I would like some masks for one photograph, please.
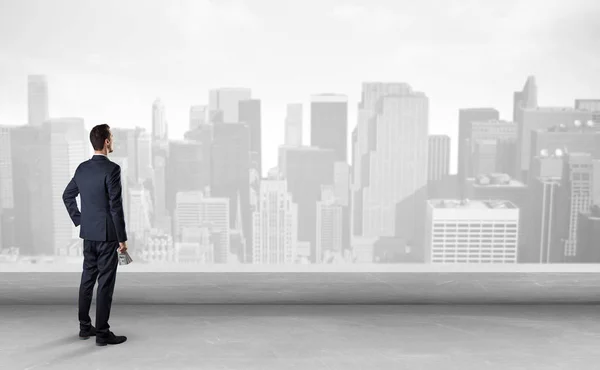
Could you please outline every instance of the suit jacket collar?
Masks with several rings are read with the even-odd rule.
[[[104,155],[98,154],[94,154],[91,159],[94,160],[108,160],[108,157]]]

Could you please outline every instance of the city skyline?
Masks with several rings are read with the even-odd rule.
[[[308,97],[314,93],[347,93],[349,108],[360,100],[359,84],[363,81],[405,81],[427,94],[431,101],[431,133],[449,135],[453,140],[451,171],[456,169],[456,110],[471,106],[493,106],[500,111],[502,119],[511,120],[512,91],[529,75],[537,76],[541,90],[539,101],[544,106],[572,106],[572,99],[594,98],[600,77],[596,72],[600,56],[593,44],[596,33],[594,17],[600,5],[593,1],[561,2],[557,1],[445,2],[427,1],[407,7],[405,2],[379,1],[364,6],[333,1],[286,5],[263,1],[248,4],[234,1],[186,1],[175,3],[108,2],[99,8],[82,2],[60,1],[51,5],[39,1],[39,12],[27,13],[28,5],[17,1],[4,1],[0,6],[0,110],[0,124],[21,124],[27,121],[26,89],[22,82],[30,74],[46,74],[50,88],[49,110],[52,117],[76,116],[85,118],[88,125],[106,122],[117,127],[152,127],[148,105],[159,95],[165,104],[173,138],[182,137],[188,126],[190,105],[208,104],[208,91],[219,86],[247,86],[263,101],[264,169],[277,163],[276,144],[283,138],[286,103],[304,102],[304,117],[309,117]],[[134,31],[128,27],[130,17],[136,15],[142,6],[146,15]],[[112,28],[86,27],[97,18],[111,19]],[[348,109],[349,128],[357,122],[356,110]],[[365,41],[371,46],[369,54],[357,52]],[[473,18],[486,27],[472,33]],[[48,35],[43,44],[37,36],[42,31]],[[308,143],[311,131],[304,129],[304,142]],[[311,28],[306,30],[304,18],[311,17]],[[75,36],[89,39],[88,43],[77,43]],[[399,41],[393,46],[386,42],[390,37]]]

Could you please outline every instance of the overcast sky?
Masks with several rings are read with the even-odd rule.
[[[350,101],[349,134],[356,124],[356,108],[362,81],[394,81],[407,82],[430,98],[430,133],[447,133],[456,138],[459,107],[496,106],[503,118],[510,119],[512,114],[512,93],[522,87],[528,74],[537,76],[540,104],[545,105],[572,106],[574,98],[600,98],[600,2],[596,0],[410,0],[379,0],[357,1],[319,0],[185,1],[125,0],[0,0],[0,124],[22,124],[26,122],[26,83],[28,74],[47,74],[49,83],[51,117],[77,116],[85,118],[87,126],[105,122],[113,126],[150,128],[152,103],[157,96],[164,101],[171,137],[181,137],[188,126],[189,105],[207,103],[209,88],[238,86],[252,88],[253,96],[263,100],[263,157],[265,170],[276,164],[277,146],[283,142],[283,126],[286,102],[301,102],[307,105],[311,94],[329,92],[348,94]],[[305,144],[309,137],[309,122],[305,118]]]

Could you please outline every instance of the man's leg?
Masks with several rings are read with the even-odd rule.
[[[115,240],[114,242],[98,242],[97,254],[98,268],[99,272],[96,305],[97,310],[96,317],[96,332],[97,337],[107,336],[110,326],[108,322],[110,315],[112,300],[116,279],[116,275],[118,263],[117,249],[119,245]]]
[[[84,240],[83,243],[83,251],[84,259],[79,292],[78,311],[78,315],[80,326],[80,330],[87,331],[91,328],[91,319],[89,315],[90,308],[92,301],[94,287],[98,274],[96,250],[95,248],[94,241]]]

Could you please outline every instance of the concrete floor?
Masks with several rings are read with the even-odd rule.
[[[597,369],[600,362],[600,307],[591,305],[534,305],[451,306],[427,305],[423,306],[353,305],[114,305],[110,324],[115,333],[129,336],[128,342],[118,346],[96,347],[93,340],[80,341],[77,337],[76,307],[71,305],[0,305],[0,368],[5,369],[208,369],[242,369],[246,370],[323,369],[437,369],[452,370],[489,369],[508,370]]]

